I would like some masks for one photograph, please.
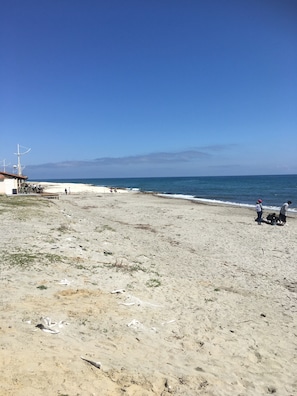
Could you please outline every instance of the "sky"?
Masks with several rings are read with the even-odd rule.
[[[297,174],[297,0],[19,0],[0,0],[0,170],[12,173],[16,171],[18,144],[23,174],[34,180],[39,179],[198,176]]]

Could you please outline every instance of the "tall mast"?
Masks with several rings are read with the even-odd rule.
[[[11,163],[7,164],[5,159],[1,162],[3,162],[3,171],[6,172],[6,166],[9,166],[10,164]]]
[[[13,153],[18,156],[18,161],[17,168],[19,177],[20,176],[22,176],[22,169],[23,169],[21,165],[21,155],[23,155],[27,153],[32,149],[30,147],[29,149],[25,147],[22,148],[26,149],[26,151],[22,153],[20,151],[20,147],[21,147],[18,143],[17,148],[17,153]]]

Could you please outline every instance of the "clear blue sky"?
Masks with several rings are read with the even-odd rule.
[[[297,0],[26,0],[0,0],[0,168],[4,159],[10,164],[5,170],[12,173],[16,158],[17,144],[21,145],[21,152],[32,149],[20,159],[25,168],[23,172],[29,179],[105,177],[186,176],[279,174],[297,174]]]

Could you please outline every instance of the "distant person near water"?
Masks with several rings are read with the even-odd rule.
[[[258,223],[258,225],[261,225],[263,212],[262,204],[262,200],[261,199],[257,199],[259,200],[256,203],[256,207],[257,217],[255,221],[259,222]]]
[[[287,213],[289,205],[293,204],[292,203],[290,200],[286,202],[282,205],[282,206],[280,210],[279,217],[279,221],[280,219],[281,223],[285,224],[286,222]]]

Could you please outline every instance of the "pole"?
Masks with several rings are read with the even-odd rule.
[[[20,151],[19,145],[18,143],[17,148],[18,163],[17,167],[18,171],[18,175],[21,176],[22,174],[22,170],[20,156],[21,156]]]
[[[21,155],[23,155],[27,153],[31,150],[31,148],[27,149],[28,150],[22,153],[20,151],[20,146],[18,143],[17,148],[17,153],[14,154],[17,155],[18,159],[18,165],[16,166],[18,171],[18,175],[21,176],[22,176],[22,172],[21,159],[20,160]]]
[[[11,164],[8,163],[7,165],[5,158],[3,161],[3,172],[6,172],[6,167]]]

